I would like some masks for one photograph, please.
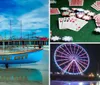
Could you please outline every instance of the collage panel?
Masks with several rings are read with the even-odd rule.
[[[51,44],[50,46],[52,50],[50,52],[50,67],[51,65],[50,74],[50,85],[100,85],[100,59],[99,55],[100,57],[100,52],[96,50],[100,50],[100,44],[81,44],[65,43],[63,44]]]
[[[45,1],[39,0],[0,0],[0,85],[49,85],[49,10],[49,0],[43,0]]]
[[[51,4],[50,2],[50,24],[51,38],[51,42],[100,42],[100,37],[99,39],[100,31],[100,16],[99,18],[100,14],[100,7],[99,5],[100,1],[98,0],[85,0],[87,1],[83,0],[50,0]]]

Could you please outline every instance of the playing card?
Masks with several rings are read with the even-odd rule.
[[[80,19],[79,19],[75,17],[67,17],[63,18],[59,18],[59,29],[69,29],[75,31],[79,31],[82,27],[88,23],[87,21]]]
[[[100,1],[96,1],[92,6],[91,4],[91,7],[98,11],[100,11]]]
[[[55,15],[60,14],[60,12],[58,8],[50,8],[50,15]]]
[[[99,7],[100,7],[100,1],[96,1],[95,5]]]
[[[98,11],[99,11],[98,7],[94,4],[92,5],[91,6],[91,7]]]
[[[75,23],[76,27],[77,27],[76,30],[77,31],[78,31],[85,26],[88,22],[84,20],[78,19],[77,19]]]
[[[100,2],[96,1],[97,2],[93,4],[98,8],[96,9],[100,10]]]
[[[69,2],[69,6],[83,6],[84,0],[70,0]]]
[[[60,18],[58,19],[59,23],[59,29],[62,29],[63,22],[63,18]]]
[[[59,20],[59,29],[66,29],[66,26],[67,18],[61,18],[57,19]]]

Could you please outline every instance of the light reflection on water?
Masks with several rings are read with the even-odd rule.
[[[40,71],[36,69],[25,69],[23,68],[15,69],[9,68],[11,69],[5,69],[7,70],[3,69],[1,70],[0,73],[0,82],[8,82],[6,83],[13,82],[19,82],[23,83],[21,82],[28,83],[29,83],[29,82],[33,84],[34,83],[38,83],[35,85],[42,85],[42,79],[43,81],[42,76],[42,75]]]
[[[51,85],[100,85],[100,81],[51,81]]]

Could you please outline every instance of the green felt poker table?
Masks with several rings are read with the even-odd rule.
[[[62,30],[59,29],[58,22],[58,18],[62,17],[62,15],[60,14],[58,15],[50,15],[50,28],[52,32],[52,36],[57,36],[61,37],[68,36],[72,36],[73,38],[73,42],[100,42],[100,34],[98,33],[94,33],[94,30],[96,27],[95,21],[93,20],[88,21],[88,25],[87,23],[81,30],[77,32],[70,30],[66,29]],[[82,8],[88,10],[89,10],[96,13],[97,15],[100,11],[97,11],[90,6],[97,0],[84,0],[84,5],[80,7],[74,6],[69,6],[69,4],[68,0],[55,0],[58,2],[55,4],[51,4],[50,7],[53,8],[59,8],[59,11],[61,7],[77,8]]]

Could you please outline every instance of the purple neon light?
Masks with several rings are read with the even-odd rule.
[[[60,46],[56,49],[54,56],[54,59],[56,64],[60,70],[66,73],[73,74],[81,74],[85,71],[86,71],[88,67],[90,62],[89,57],[86,51],[81,46],[73,44],[64,44]]]

